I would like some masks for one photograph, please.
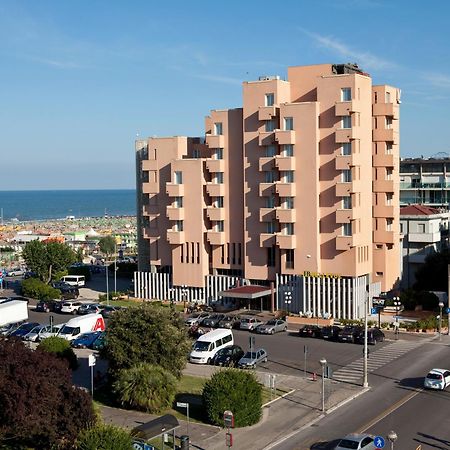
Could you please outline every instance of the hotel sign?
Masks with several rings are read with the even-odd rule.
[[[341,279],[341,275],[337,274],[327,273],[321,273],[308,271],[304,271],[303,274],[304,277],[323,278]]]

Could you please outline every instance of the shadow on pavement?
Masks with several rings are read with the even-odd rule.
[[[417,388],[422,388],[424,383],[424,377],[414,377],[412,378],[406,378],[399,380],[398,384],[402,387],[412,388],[416,389]]]
[[[340,439],[335,440],[323,442],[319,442],[314,444],[309,448],[312,450],[331,450],[335,448],[340,441]]]
[[[421,439],[413,439],[417,442],[421,444],[425,444],[433,448],[445,450],[448,450],[450,445],[450,440],[446,439],[442,439],[431,435],[419,432],[417,433],[421,438],[426,439],[431,442],[422,441]],[[442,446],[438,444],[442,444],[444,446]]]

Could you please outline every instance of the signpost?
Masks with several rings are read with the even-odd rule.
[[[255,338],[254,336],[250,336],[249,339],[250,351],[251,357],[251,361],[253,358],[253,352],[255,349]]]
[[[374,439],[374,442],[375,448],[380,449],[384,448],[385,444],[385,442],[384,438],[380,436],[376,436]]]
[[[227,429],[226,438],[226,444],[229,450],[232,447],[233,443],[233,437],[231,432],[230,434],[230,428],[234,428],[234,416],[232,412],[228,410],[224,411],[223,416],[224,424]]]
[[[304,376],[305,380],[307,376],[307,358],[308,350],[307,345],[304,345]]]
[[[185,402],[177,402],[176,405],[179,408],[186,408],[187,412],[187,434],[189,437],[189,403]]]
[[[96,358],[94,354],[90,354],[88,357],[88,365],[91,369],[91,394],[93,398],[94,382],[94,367],[96,363]]]
[[[376,309],[376,311],[371,313],[374,314],[378,314],[378,328],[381,328],[381,319],[380,315],[384,308],[385,303],[385,299],[380,297],[373,297],[372,301],[372,305],[373,305],[372,311]]]

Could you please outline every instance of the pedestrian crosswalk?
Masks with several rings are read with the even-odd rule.
[[[370,351],[368,361],[368,373],[373,372],[381,367],[398,358],[413,349],[420,347],[425,342],[409,341],[405,341],[399,340],[384,346],[374,351]],[[363,370],[364,358],[361,357],[348,365],[337,370],[333,374],[333,379],[337,381],[352,383],[356,383],[363,378]]]

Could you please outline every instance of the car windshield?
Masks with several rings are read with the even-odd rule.
[[[65,335],[63,334],[71,335],[75,329],[76,328],[72,327],[65,326],[61,329],[60,334]]]
[[[243,323],[247,323],[251,320],[249,319],[241,319],[241,322]]]
[[[208,351],[210,344],[209,342],[203,341],[197,341],[194,345],[194,350],[197,351]]]
[[[358,449],[359,443],[356,441],[345,439],[344,439],[340,441],[339,446],[339,447],[349,449]]]
[[[36,327],[36,323],[32,323],[28,324],[24,324],[22,325],[17,329],[22,330],[29,331]]]
[[[247,352],[244,357],[244,358],[249,359],[256,359],[257,355],[257,353],[255,352]]]
[[[233,349],[231,348],[224,348],[218,352],[219,355],[224,356],[231,356],[233,352]]]
[[[268,325],[276,325],[276,320],[270,320],[265,324]]]
[[[427,376],[428,379],[440,380],[442,379],[442,375],[441,374],[433,373],[429,373]]]

